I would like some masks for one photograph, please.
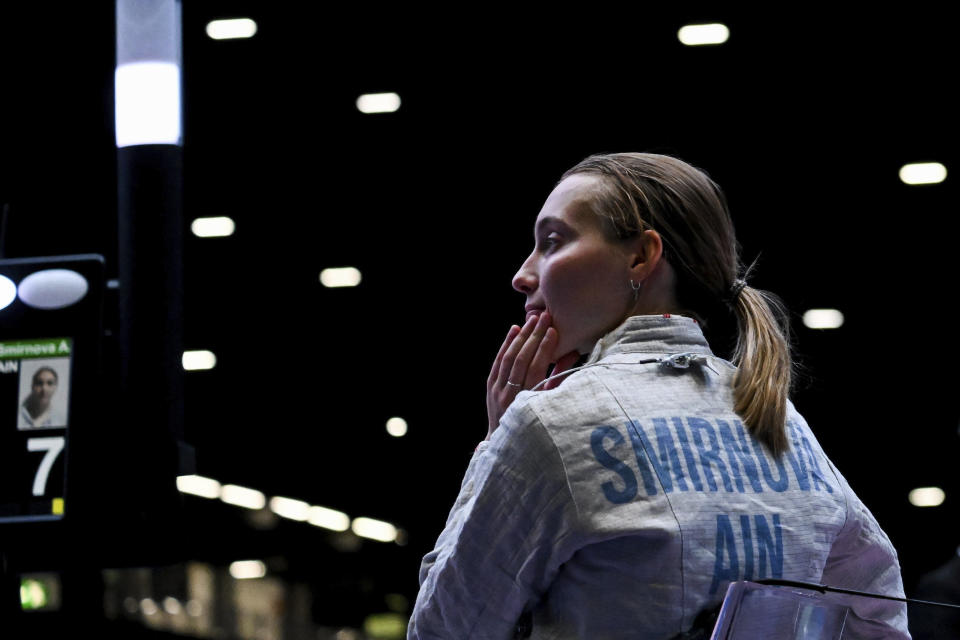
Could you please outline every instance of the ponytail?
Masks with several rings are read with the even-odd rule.
[[[786,427],[787,400],[792,381],[792,362],[789,329],[785,309],[777,296],[745,285],[731,303],[734,308],[738,326],[737,339],[732,360],[738,369],[733,382],[734,410],[743,419],[751,434],[766,445],[776,458],[789,448]]]

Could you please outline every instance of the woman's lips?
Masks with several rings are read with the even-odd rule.
[[[540,315],[546,310],[541,308],[532,309],[528,310],[525,317],[525,321],[529,320],[531,316],[536,315]]]

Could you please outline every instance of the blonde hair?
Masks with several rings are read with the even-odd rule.
[[[657,231],[663,240],[664,256],[677,273],[676,297],[683,311],[696,317],[705,328],[734,324],[728,320],[732,312],[736,320],[736,336],[731,358],[738,369],[733,382],[734,408],[752,434],[778,456],[788,448],[786,429],[787,402],[794,372],[786,310],[776,296],[748,285],[726,200],[719,186],[702,171],[674,157],[640,152],[592,155],[567,171],[561,180],[573,174],[590,174],[602,177],[590,203],[611,240],[630,238],[649,229]]]

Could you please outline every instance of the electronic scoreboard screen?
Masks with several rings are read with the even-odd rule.
[[[70,405],[73,339],[66,337],[24,339],[0,342],[0,450],[4,451],[4,464],[0,469],[0,521],[60,519],[64,514],[66,444],[70,422]]]
[[[99,397],[104,287],[104,257],[90,254],[0,260],[0,540],[21,540],[40,554],[39,536],[61,532],[72,526],[102,494],[91,479],[90,470],[98,471],[104,421]]]

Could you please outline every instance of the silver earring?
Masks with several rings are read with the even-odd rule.
[[[639,292],[641,287],[642,281],[636,281],[636,285],[632,279],[630,281],[630,285],[633,292],[633,298],[635,302],[638,298]]]

